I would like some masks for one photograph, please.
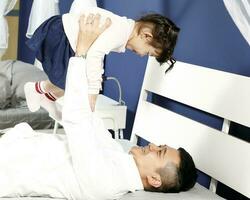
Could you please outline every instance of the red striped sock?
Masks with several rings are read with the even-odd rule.
[[[47,98],[48,99],[52,101],[56,101],[58,99],[55,97],[56,96],[51,93],[49,91],[48,93],[44,93],[44,94]]]
[[[35,89],[38,93],[42,94],[46,93],[43,88],[42,86],[42,82],[36,82],[35,85]]]

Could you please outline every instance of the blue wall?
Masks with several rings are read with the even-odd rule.
[[[18,60],[21,60],[25,62],[32,63],[33,65],[34,60],[34,56],[35,56],[33,52],[29,50],[29,48],[25,45],[25,41],[27,40],[26,35],[25,37],[28,26],[28,21],[30,13],[33,0],[20,0],[19,17],[19,29],[18,48],[18,54],[17,56]]]
[[[250,50],[249,46],[242,36],[224,7],[223,1],[213,0],[183,0],[179,1],[161,0],[137,0],[98,0],[98,5],[119,15],[124,15],[129,17],[135,19],[148,12],[158,12],[172,19],[181,29],[177,46],[174,53],[177,60],[234,73],[243,75],[250,76]],[[131,132],[139,94],[143,79],[147,58],[142,58],[128,51],[124,54],[111,53],[107,56],[105,66],[105,74],[109,76],[114,76],[118,78],[122,85],[123,97],[128,107],[127,127],[125,131],[125,137],[129,138]],[[198,120],[215,128],[220,129],[222,120],[216,117],[201,113],[171,101],[158,97],[154,97],[156,102],[184,115]],[[24,39],[24,34],[27,22],[27,18],[32,0],[21,0],[20,19],[19,59],[30,62],[34,56],[28,52],[23,43]],[[236,136],[244,139],[250,141],[250,130],[233,123],[232,130]],[[104,83],[104,93],[110,97],[117,98],[117,88],[111,81]],[[222,185],[219,185],[219,193],[224,195],[228,199],[244,199]],[[60,9],[63,14],[68,11],[72,0],[60,0]],[[204,185],[208,185],[209,180],[200,176],[199,181]]]

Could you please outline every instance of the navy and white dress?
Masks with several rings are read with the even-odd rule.
[[[63,28],[62,18],[61,14],[50,18],[40,25],[33,35],[31,39],[26,42],[27,46],[36,53],[36,57],[42,64],[44,70],[48,77],[50,81],[61,89],[65,89],[65,83],[67,71],[68,64],[70,57],[74,56],[75,53],[71,47]]]

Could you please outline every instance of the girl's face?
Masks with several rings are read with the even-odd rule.
[[[135,34],[128,42],[126,47],[137,54],[141,56],[145,56],[145,55],[157,57],[160,55],[161,51],[161,50],[154,47],[149,43],[152,41],[153,37],[151,33],[151,30],[146,29],[142,29],[139,34]]]

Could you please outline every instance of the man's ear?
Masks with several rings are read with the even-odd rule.
[[[147,180],[149,184],[150,185],[156,188],[159,188],[162,184],[161,178],[159,174],[153,174],[155,175],[147,176],[146,175],[147,179]]]
[[[143,27],[140,32],[140,34],[141,38],[147,41],[148,42],[152,41],[153,38],[152,31],[151,29],[147,27]]]

